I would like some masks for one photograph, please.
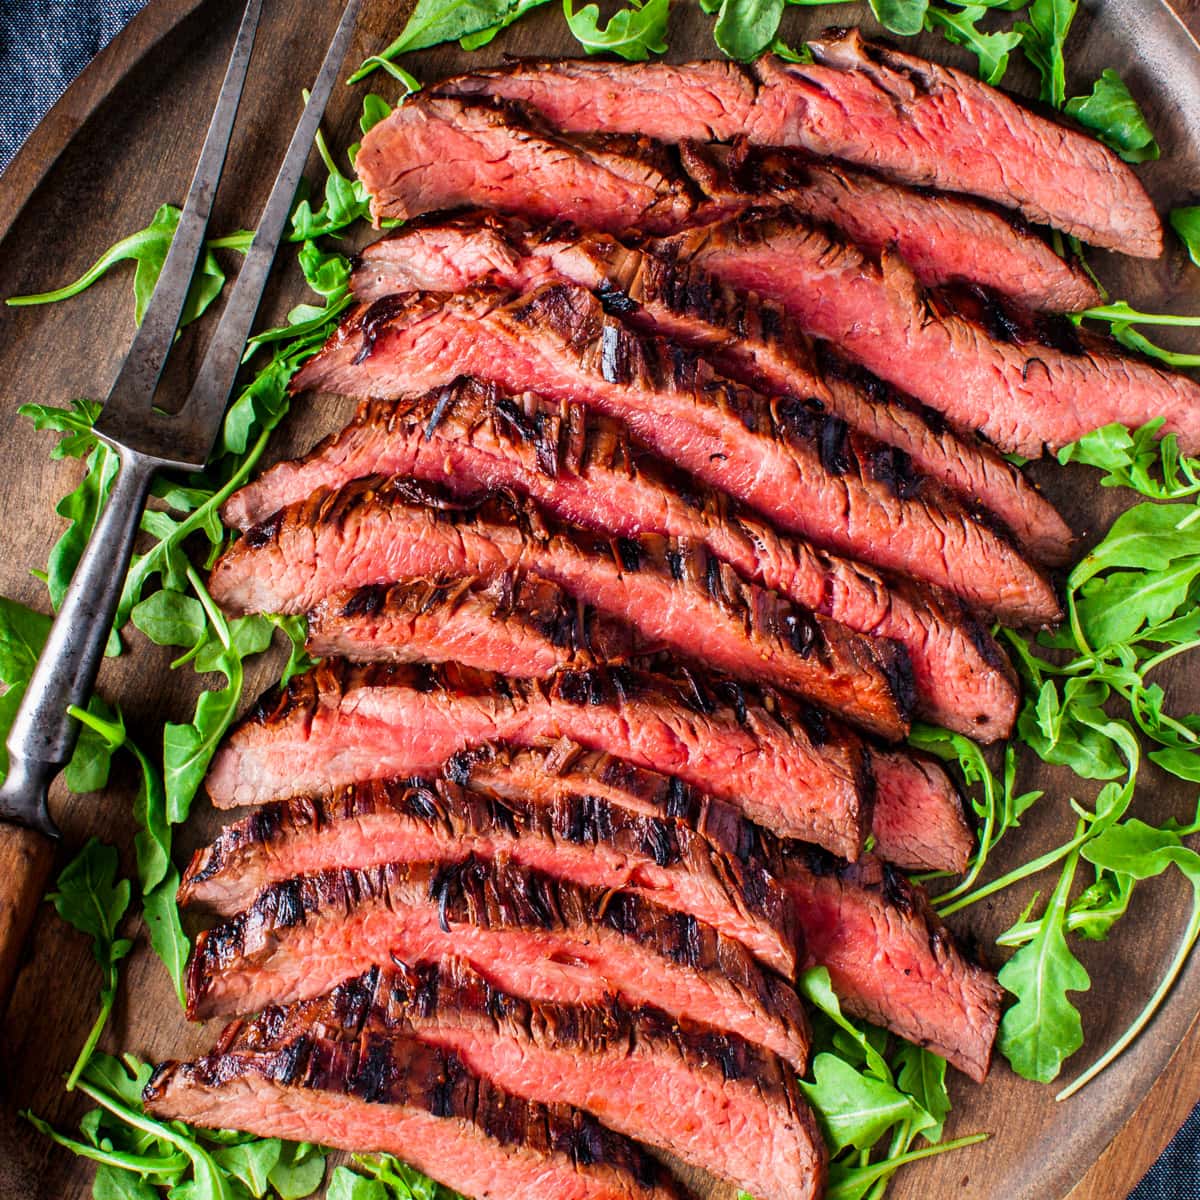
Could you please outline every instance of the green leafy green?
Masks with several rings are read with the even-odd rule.
[[[612,14],[606,26],[601,27],[599,5],[593,2],[575,11],[573,0],[563,0],[564,17],[572,34],[588,54],[614,53],[627,60],[640,61],[666,50],[666,36],[670,0],[633,0]]]
[[[1022,44],[1022,35],[1015,30],[985,32],[979,28],[979,23],[992,10],[979,4],[965,4],[961,7],[949,8],[930,7],[925,15],[925,27],[931,31],[940,31],[949,41],[967,48],[975,54],[979,63],[979,76],[985,82],[994,86],[1000,83],[1007,71],[1011,52]]]
[[[118,859],[116,850],[92,837],[58,876],[56,890],[48,895],[60,917],[74,928],[92,939],[93,954],[102,971],[99,1013],[67,1080],[67,1090],[73,1089],[87,1065],[111,1013],[117,990],[119,964],[132,948],[132,941],[117,936],[117,928],[128,909],[131,897],[131,887],[128,880],[118,880]]]
[[[1016,22],[1013,30],[1020,34],[1022,52],[1037,70],[1041,80],[1040,99],[1060,109],[1065,101],[1065,68],[1063,48],[1078,9],[1078,0],[1033,0],[1028,9],[1028,21]]]
[[[906,36],[916,35],[922,31],[929,6],[928,0],[870,0],[870,6],[877,20],[886,28],[892,32]]]
[[[1078,849],[1070,854],[1034,936],[999,971],[998,981],[1018,999],[1001,1019],[998,1046],[1019,1076],[1045,1083],[1057,1076],[1065,1060],[1083,1044],[1082,1020],[1068,993],[1090,989],[1091,981],[1086,971],[1071,952],[1066,941],[1064,925],[1070,891],[1078,860]]]
[[[1200,267],[1200,206],[1179,207],[1169,212],[1169,222],[1184,245],[1192,262]]]
[[[714,30],[714,39],[718,47],[732,58],[742,61],[749,61],[759,56],[773,41],[778,30],[785,6],[785,0],[721,0]]]
[[[1095,131],[1103,142],[1115,150],[1127,162],[1138,163],[1158,159],[1160,152],[1158,145],[1141,109],[1118,74],[1111,69],[1105,69],[1095,83],[1090,95],[1071,98],[1066,102],[1065,111],[1087,127]]]

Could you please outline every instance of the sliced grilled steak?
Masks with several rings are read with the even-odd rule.
[[[863,634],[893,639],[903,645],[912,665],[919,712],[935,722],[986,742],[1008,736],[1015,718],[1018,692],[1011,666],[990,633],[950,598],[900,579],[888,583],[865,567],[817,551],[798,539],[784,537],[730,500],[636,445],[621,424],[573,405],[558,405],[528,393],[515,397],[469,379],[400,406],[380,401],[365,401],[351,425],[300,461],[279,463],[233,496],[223,512],[226,520],[247,528],[321,487],[339,487],[352,479],[376,473],[403,474],[467,489],[508,489],[529,496],[561,518],[619,537],[651,532],[698,541],[742,574]]]
[[[709,197],[735,207],[738,200],[752,196],[756,209],[780,207],[837,229],[848,239],[875,255],[894,245],[923,286],[933,287],[956,281],[972,281],[1042,312],[1073,312],[1100,302],[1100,291],[1078,263],[1065,261],[1033,229],[1011,214],[959,196],[900,186],[871,173],[785,151],[686,143],[679,148],[684,169]]]
[[[766,55],[748,70],[723,61],[676,66],[651,62],[634,66],[589,61],[523,62],[450,80],[433,89],[437,94],[518,101],[540,112],[553,125],[569,132],[625,131],[668,142],[724,140],[745,136],[755,144],[792,147],[865,166],[907,183],[980,196],[1019,210],[1031,221],[1048,223],[1093,244],[1151,258],[1162,252],[1161,226],[1152,204],[1133,171],[1099,141],[1033,113],[969,75],[863,39],[854,29],[837,31],[808,43],[816,62],[796,65]]]
[[[757,958],[786,977],[794,978],[798,936],[791,908],[761,854],[729,855],[685,824],[664,815],[640,813],[584,791],[554,790],[489,792],[485,787],[466,789],[447,779],[417,778],[360,783],[335,792],[272,804],[225,828],[211,845],[195,853],[178,893],[182,903],[200,903],[227,916],[250,906],[261,889],[300,875],[337,868],[372,867],[393,863],[448,862],[507,855],[513,862],[606,891],[625,888],[670,909],[688,913],[747,947]]]
[[[549,521],[530,501],[499,495],[468,503],[437,486],[400,478],[366,477],[335,492],[317,491],[305,501],[283,510],[230,547],[213,568],[209,588],[218,603],[241,612],[300,612],[311,608],[335,592],[410,578],[454,576],[487,577],[527,568],[566,589],[575,599],[628,622],[647,645],[668,648],[750,682],[765,681],[805,696],[890,739],[904,736],[911,704],[911,677],[905,655],[894,644],[868,639],[739,578],[732,568],[709,554],[705,548],[651,534],[617,540]],[[373,625],[373,635],[420,633],[407,623]]]
[[[431,212],[481,205],[546,221],[567,220],[584,227],[613,231],[638,228],[647,232],[671,232],[690,222],[729,213],[731,207],[704,202],[666,150],[641,137],[614,135],[565,141],[505,106],[469,103],[420,95],[397,108],[365,137],[355,167],[371,192],[371,211],[376,224],[385,219],[408,219]],[[744,209],[745,201],[738,201],[731,211]]]
[[[789,863],[783,873],[807,939],[808,962],[825,966],[847,1010],[936,1052],[979,1083],[987,1076],[999,1020],[1003,991],[991,973],[964,953],[930,907],[924,893],[878,859],[866,855],[856,864],[839,863],[817,850],[792,844],[785,851]]]
[[[435,662],[463,661],[468,655],[478,666],[518,677],[545,678],[562,666],[626,661],[641,649],[628,626],[578,602],[553,583],[524,572],[506,572],[491,579],[416,579],[335,593],[309,612],[307,648],[315,657],[338,656],[358,661]]]
[[[832,806],[842,812],[869,808],[875,779],[879,804],[890,811],[873,826],[880,854],[899,864],[956,870],[963,855],[944,856],[962,838],[939,827],[963,827],[961,807],[949,778],[932,763],[915,769],[906,755],[872,754],[873,774],[862,746],[815,713],[776,694],[685,673],[670,678],[621,668],[560,673],[548,687],[456,667],[354,667],[328,659],[311,672],[266,695],[237,726],[216,755],[206,784],[211,798],[220,809],[324,791],[358,781],[436,772],[444,761],[469,746],[497,740],[530,747],[568,738],[590,748],[616,754],[643,767],[664,770],[729,802],[758,824],[790,837],[820,817],[811,777],[813,739],[818,743],[823,763],[838,763]],[[857,857],[852,836],[830,824],[822,836],[847,844],[844,857]]]
[[[669,1152],[744,1189],[761,1200],[795,1200],[816,1195],[823,1175],[824,1149],[811,1111],[799,1094],[793,1072],[773,1054],[705,1026],[680,1023],[654,1008],[629,1006],[610,997],[597,1003],[535,1003],[498,990],[460,958],[422,967],[376,968],[317,1001],[265,1012],[243,1036],[275,1044],[311,1027],[323,1038],[351,1043],[366,1035],[413,1037],[460,1056],[469,1069],[510,1091],[545,1104],[570,1104],[592,1114],[609,1128]]]
[[[777,306],[753,296],[740,296],[698,267],[677,258],[648,255],[602,235],[530,235],[514,223],[487,217],[468,217],[434,226],[417,224],[363,250],[352,284],[358,297],[371,302],[394,293],[420,290],[457,291],[482,282],[521,291],[555,281],[568,281],[596,292],[609,310],[646,332],[656,333],[704,353],[728,376],[775,396],[802,396],[869,436],[907,454],[915,470],[938,480],[970,505],[981,503],[1006,524],[1023,547],[1038,560],[1058,564],[1070,557],[1072,534],[1062,519],[1019,470],[977,439],[963,440],[907,404],[892,389],[860,369],[850,368],[822,342],[820,378],[809,341]]]
[[[833,338],[852,358],[943,414],[958,428],[978,431],[1002,449],[1033,457],[1058,448],[1114,420],[1135,427],[1162,415],[1187,454],[1200,451],[1200,383],[1115,351],[1111,344],[1080,335],[1068,321],[1025,320],[996,302],[962,294],[925,295],[897,256],[886,253],[878,264],[857,250],[799,221],[746,219],[688,233],[658,244],[658,251],[682,255],[737,289],[751,290],[776,299],[812,334]]]
[[[581,402],[626,422],[637,437],[680,466],[821,545],[944,586],[977,607],[1017,625],[1056,619],[1059,607],[1049,584],[1002,536],[965,511],[940,485],[912,473],[904,457],[818,412],[797,396],[771,401],[716,374],[704,359],[660,340],[639,336],[602,311],[599,301],[584,289],[563,284],[548,286],[512,301],[488,292],[392,298],[353,313],[322,352],[300,371],[294,385],[388,398],[447,384],[464,373],[517,390],[535,381],[538,391],[552,399]]]
[[[451,953],[465,958],[497,986],[528,998],[555,1001],[598,1000],[615,991],[631,1003],[658,1006],[675,1017],[709,1024],[776,1052],[803,1073],[807,1059],[808,1033],[799,1000],[787,982],[760,967],[745,948],[689,915],[668,910],[639,895],[566,883],[501,859],[488,863],[472,859],[464,863],[403,865],[321,872],[266,888],[247,911],[200,935],[187,971],[188,1015],[201,1018],[316,997],[376,964],[397,959],[416,964],[435,962]]]
[[[333,1145],[347,1150],[392,1152],[455,1191],[478,1198],[499,1195],[527,1200],[544,1200],[548,1194],[568,1200],[684,1200],[687,1194],[643,1149],[575,1108],[520,1099],[471,1071],[458,1054],[397,1034],[365,1034],[353,1042],[321,1038],[293,1023],[291,1040],[270,1040],[261,1021],[248,1026],[238,1022],[228,1028],[212,1052],[193,1063],[166,1062],[156,1070],[142,1097],[149,1111],[161,1117],[215,1129],[235,1128],[262,1136]]]
[[[764,862],[773,878],[782,879],[796,905],[809,965],[825,965],[846,1009],[933,1049],[976,1079],[985,1075],[998,1020],[999,991],[990,974],[957,948],[952,935],[929,908],[923,893],[873,856],[865,856],[852,866],[797,842],[780,843],[723,803],[677,780],[608,756],[565,744],[547,752],[484,747],[458,755],[446,766],[447,773],[505,798],[550,797],[585,792],[633,812],[673,816],[707,838],[726,858]]]

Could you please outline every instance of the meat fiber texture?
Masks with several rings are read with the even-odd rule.
[[[1000,519],[1027,552],[1039,561],[1060,565],[1071,556],[1072,535],[1066,523],[1022,472],[977,438],[963,439],[939,425],[879,379],[848,365],[823,342],[818,356],[805,336],[777,305],[735,291],[684,258],[655,256],[597,234],[533,233],[514,222],[478,215],[407,227],[363,250],[351,282],[357,298],[371,303],[397,293],[426,290],[455,292],[483,283],[522,292],[550,282],[570,282],[595,292],[606,306],[635,327],[707,354],[727,376],[774,396],[800,396],[868,436],[905,453],[915,470],[940,482],[969,505],[981,505]]]
[[[461,1057],[468,1068],[512,1093],[546,1104],[570,1104],[595,1116],[609,1128],[663,1150],[764,1200],[787,1200],[810,1195],[823,1174],[824,1148],[812,1113],[800,1095],[793,1072],[774,1055],[707,1026],[677,1021],[652,1007],[627,1005],[613,996],[594,1003],[535,1003],[496,988],[462,959],[446,959],[434,965],[376,968],[315,1001],[269,1010],[239,1036],[245,1041],[275,1043],[309,1031],[336,1042],[352,1043],[367,1035],[412,1037]]]
[[[668,817],[635,812],[584,791],[498,794],[479,787],[466,789],[446,778],[373,781],[264,807],[224,829],[214,842],[195,854],[180,887],[181,903],[201,903],[227,916],[249,907],[260,890],[296,876],[332,869],[506,856],[520,865],[603,890],[630,889],[673,911],[690,913],[748,948],[759,960],[787,978],[794,978],[799,944],[792,905],[759,855],[727,853],[684,823]]]
[[[213,568],[208,587],[225,608],[243,612],[305,612],[337,592],[407,579],[450,577],[489,578],[528,568],[558,585],[579,601],[629,623],[647,646],[664,647],[747,681],[766,681],[812,700],[893,741],[906,733],[912,700],[911,675],[904,653],[891,643],[872,641],[743,580],[703,548],[650,535],[613,541],[549,522],[533,503],[498,496],[468,505],[435,485],[416,485],[410,480],[367,477],[332,493],[321,491],[279,513],[230,547]],[[373,623],[371,634],[421,632],[410,623]]]
[[[686,233],[657,245],[658,250],[684,256],[734,287],[776,299],[801,326],[816,336],[832,338],[851,358],[941,413],[957,428],[981,433],[1001,449],[1033,458],[1057,449],[1112,421],[1134,427],[1165,416],[1164,432],[1176,433],[1184,454],[1200,453],[1200,383],[1119,351],[1114,343],[1078,333],[1068,322],[1021,322],[1020,315],[992,307],[990,326],[954,307],[955,296],[926,296],[899,258],[889,253],[877,264],[853,247],[800,221],[746,219]]]
[[[1030,221],[1050,224],[1091,244],[1149,258],[1162,253],[1161,223],[1135,172],[1096,139],[1027,110],[1010,97],[967,74],[864,39],[857,29],[835,31],[807,43],[815,62],[793,65],[768,54],[749,69],[725,62],[619,65],[594,61],[522,62],[449,80],[433,89],[436,94],[517,101],[537,111],[553,126],[571,132],[624,131],[668,142],[747,139],[756,144],[791,147],[864,166],[904,183],[975,195],[1019,211]]]
[[[751,819],[786,836],[811,836],[806,806],[813,793],[810,756],[813,739],[836,770],[837,785],[826,791],[822,830],[830,830],[829,811],[870,804],[872,790],[886,818],[873,825],[879,852],[899,866],[960,871],[973,843],[955,787],[938,765],[903,754],[870,752],[818,714],[777,695],[682,671],[670,678],[618,668],[561,673],[547,686],[454,667],[352,667],[330,660],[265,696],[235,728],[214,757],[206,784],[217,808],[263,803],[367,780],[434,772],[450,757],[472,745],[499,740],[527,746],[568,739],[674,775],[737,806]],[[846,847],[844,857],[856,858],[861,848],[844,827],[826,835]]]
[[[704,359],[657,339],[639,336],[608,315],[586,289],[552,284],[515,299],[475,289],[455,296],[394,297],[351,314],[324,350],[298,373],[293,385],[387,399],[447,384],[468,373],[518,391],[533,382],[548,399],[581,403],[624,421],[638,438],[708,484],[746,502],[782,527],[828,548],[948,589],[973,607],[1020,626],[1056,620],[1060,608],[1047,578],[1023,558],[1007,538],[961,507],[943,488],[926,479],[908,476],[897,456],[792,397],[771,401],[718,375]]]
[[[631,892],[613,892],[554,879],[501,858],[487,863],[414,864],[319,872],[264,889],[250,909],[199,936],[187,972],[187,1010],[191,1019],[257,1011],[267,1004],[314,998],[379,963],[397,959],[421,965],[459,954],[499,987],[534,1000],[597,1000],[616,992],[631,1003],[657,1006],[677,1018],[709,1024],[777,1053],[802,1074],[806,1067],[810,1037],[797,993],[781,978],[763,969],[743,947],[690,915],[673,912]]]
[[[531,1200],[687,1200],[688,1193],[642,1148],[570,1106],[524,1101],[470,1070],[459,1055],[395,1035],[368,1035],[348,1044],[298,1031],[290,1040],[268,1040],[260,1026],[231,1025],[211,1053],[192,1063],[162,1063],[147,1084],[143,1103],[157,1116],[214,1129],[236,1128],[256,1135],[339,1147],[346,1150],[394,1153],[454,1191],[481,1198],[500,1197]]]
[[[657,533],[699,543],[743,575],[862,634],[895,640],[904,650],[912,667],[918,714],[984,742],[1009,736],[1019,700],[1015,674],[992,634],[954,599],[898,578],[887,581],[867,567],[818,551],[798,538],[784,536],[731,501],[637,445],[619,422],[527,393],[515,395],[467,379],[410,402],[366,401],[343,433],[329,437],[303,459],[277,464],[238,492],[226,504],[224,519],[247,529],[321,488],[339,488],[354,479],[374,474],[405,475],[461,490],[465,497],[482,490],[510,490],[529,497],[560,518],[618,538]]]

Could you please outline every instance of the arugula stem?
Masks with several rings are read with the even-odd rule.
[[[193,565],[189,563],[186,569],[187,577],[193,588],[198,599],[214,627],[221,642],[226,650],[231,649],[231,636],[228,623],[223,612],[216,606]]]
[[[101,991],[100,1009],[65,1083],[65,1089],[69,1092],[74,1090],[83,1071],[88,1065],[111,1014],[114,1005],[118,980],[118,971],[114,965],[106,969],[107,981]]]
[[[145,1174],[174,1175],[187,1167],[189,1159],[181,1153],[172,1158],[147,1157],[124,1153],[110,1152],[63,1135],[29,1109],[19,1114],[45,1136],[78,1156],[119,1169]]]
[[[1193,910],[1181,942],[1169,968],[1153,994],[1134,1022],[1118,1040],[1090,1067],[1056,1095],[1056,1101],[1063,1101],[1083,1088],[1117,1058],[1141,1032],[1150,1021],[1173,986],[1200,935],[1200,894],[1195,894],[1193,902]]]
[[[855,1169],[849,1178],[828,1187],[825,1200],[853,1200],[862,1195],[862,1184],[889,1177],[901,1166],[987,1141],[991,1135],[983,1132],[959,1138],[949,1142],[934,1144],[867,1167]]]
[[[1116,321],[1163,326],[1182,327],[1194,327],[1200,324],[1200,316],[1182,316],[1171,314],[1158,314],[1141,312],[1133,309],[1122,301],[1117,303],[1098,306],[1084,310],[1077,314],[1080,317],[1106,321]]]
[[[987,897],[1005,889],[1022,880],[1040,872],[1060,861],[1084,844],[1092,836],[1090,830],[1085,830],[1055,849],[1015,869],[968,895],[944,907],[939,904],[940,897],[933,902],[940,916],[946,916],[970,906]]]

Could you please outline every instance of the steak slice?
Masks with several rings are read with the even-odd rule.
[[[548,1194],[564,1200],[684,1200],[687,1193],[639,1146],[575,1108],[521,1099],[471,1071],[458,1054],[391,1031],[342,1041],[318,1036],[294,1020],[288,1040],[271,1039],[262,1021],[230,1024],[210,1054],[192,1063],[167,1062],[158,1067],[144,1091],[146,1109],[160,1117],[216,1129],[237,1128],[257,1135],[318,1143],[348,1150],[392,1152],[454,1191],[477,1197],[501,1195],[526,1200],[544,1200]]]
[[[567,220],[584,227],[615,231],[636,227],[648,232],[672,232],[688,222],[744,209],[744,200],[730,207],[706,203],[664,149],[642,137],[611,135],[566,141],[504,105],[467,103],[422,94],[403,104],[373,128],[363,142],[354,166],[371,194],[371,214],[377,225],[383,220],[408,220],[428,212],[480,206],[515,212],[542,221]]]
[[[960,869],[972,844],[955,788],[939,767],[899,754],[871,753],[815,712],[775,694],[685,672],[672,677],[618,668],[560,672],[550,684],[530,683],[457,667],[355,667],[328,659],[312,671],[267,694],[238,724],[214,757],[206,788],[219,809],[330,790],[348,783],[438,771],[445,760],[472,745],[498,740],[524,746],[551,744],[565,737],[590,748],[615,754],[642,767],[665,770],[729,802],[754,821],[784,836],[813,836],[803,826],[823,821],[822,840],[840,840],[845,858],[858,856],[853,837],[828,819],[829,808],[861,813],[855,824],[867,824],[874,783],[887,814],[873,825],[880,854],[903,866]],[[813,742],[838,769],[832,798],[823,805],[811,782]]]
[[[727,140],[745,136],[755,144],[792,147],[865,166],[905,183],[976,195],[1019,210],[1029,220],[1048,223],[1095,245],[1150,258],[1162,253],[1161,225],[1152,204],[1133,171],[1095,139],[1037,114],[969,75],[863,39],[858,29],[833,31],[808,43],[816,62],[796,65],[765,55],[750,70],[725,62],[620,65],[589,61],[521,62],[448,80],[433,90],[439,95],[514,100],[539,112],[550,124],[569,132],[611,131],[642,134],[665,142]]]
[[[1165,431],[1176,433],[1186,454],[1200,451],[1200,383],[1115,351],[1112,344],[1091,336],[1081,337],[1071,324],[1026,319],[996,303],[963,294],[926,295],[896,255],[885,253],[880,263],[800,221],[746,219],[686,233],[657,245],[659,251],[682,255],[734,287],[774,298],[810,333],[831,338],[856,361],[945,415],[959,429],[976,430],[1002,449],[1031,457],[1055,450],[1112,421],[1136,427],[1158,417],[1166,417]]]
[[[808,1057],[808,1031],[798,996],[784,980],[762,968],[741,945],[687,914],[674,912],[632,893],[572,884],[500,859],[489,862],[406,864],[320,872],[266,888],[248,910],[199,936],[187,972],[187,1012],[193,1020],[312,998],[380,963],[398,959],[420,965],[453,954],[462,956],[499,988],[534,1000],[595,1001],[616,992],[632,1003],[656,1006],[677,1018],[709,1024],[776,1052],[802,1073]]]
[[[485,784],[467,789],[448,779],[414,778],[373,781],[266,806],[222,830],[214,842],[194,854],[179,891],[180,903],[198,903],[227,916],[249,907],[260,890],[299,875],[337,868],[374,867],[391,863],[450,862],[503,855],[518,864],[595,888],[629,890],[669,909],[688,913],[747,947],[758,959],[789,979],[795,976],[798,936],[792,910],[760,854],[731,855],[684,823],[662,813],[639,812],[583,790],[550,789],[490,791]]]
[[[783,881],[802,932],[807,965],[826,965],[844,1008],[938,1052],[975,1079],[985,1075],[999,1015],[999,991],[990,973],[962,952],[925,900],[923,891],[873,856],[865,855],[853,866],[799,842],[780,842],[726,804],[681,781],[612,757],[565,744],[548,751],[489,746],[461,753],[447,764],[445,773],[474,787],[480,786],[506,800],[534,796],[555,797],[583,792],[637,813],[668,815],[698,832],[730,860],[763,862],[772,879]]]
[[[291,1037],[293,1028],[316,1030],[321,1037],[349,1044],[369,1035],[412,1037],[459,1056],[471,1071],[514,1093],[545,1104],[568,1104],[586,1111],[613,1130],[666,1151],[765,1200],[789,1200],[817,1195],[824,1172],[824,1147],[812,1113],[800,1095],[793,1072],[773,1054],[708,1026],[678,1022],[655,1008],[627,1005],[612,997],[593,1003],[532,1002],[499,990],[460,958],[420,967],[376,968],[316,1001],[263,1013],[247,1036],[273,1044]]]
[[[700,658],[713,668],[753,682],[765,681],[814,700],[892,740],[905,735],[911,703],[911,677],[903,651],[893,644],[868,639],[739,578],[732,568],[709,554],[705,547],[650,534],[617,540],[549,521],[529,500],[497,495],[465,503],[435,484],[368,476],[332,493],[322,490],[282,511],[229,547],[213,568],[208,588],[218,603],[240,612],[298,612],[310,609],[334,593],[414,577],[491,577],[526,567],[567,590],[576,599],[631,624],[645,644]],[[420,631],[408,624],[368,623],[367,637]],[[351,617],[360,601],[350,601]]]
[[[976,438],[962,440],[940,423],[932,422],[878,379],[848,365],[823,342],[820,347],[821,379],[809,341],[775,304],[738,294],[686,260],[647,254],[603,235],[530,234],[514,223],[477,215],[433,226],[417,224],[364,249],[352,280],[356,296],[371,303],[390,294],[420,290],[458,291],[481,282],[519,291],[557,281],[571,282],[595,292],[607,308],[636,327],[705,353],[724,374],[774,396],[801,396],[869,436],[905,453],[915,470],[939,481],[970,505],[981,503],[1005,523],[1021,545],[1038,560],[1058,564],[1070,558],[1072,535],[1064,521],[1021,472]]]
[[[520,677],[545,678],[562,666],[584,666],[629,660],[640,648],[629,627],[575,600],[555,584],[525,572],[506,572],[488,580],[466,578],[412,579],[336,593],[321,601],[308,615],[307,649],[316,657],[339,656],[359,661],[434,662],[462,661],[469,656],[482,668]]]
[[[313,387],[385,399],[446,384],[468,373],[516,390],[535,382],[539,392],[554,400],[580,402],[624,421],[638,438],[703,481],[741,499],[786,528],[824,546],[947,588],[980,610],[994,613],[1011,624],[1039,624],[1056,619],[1059,605],[1046,578],[1023,559],[1008,540],[964,510],[943,488],[910,472],[904,458],[792,396],[770,400],[715,373],[703,358],[660,340],[637,335],[603,311],[598,300],[583,288],[557,283],[511,301],[487,291],[391,298],[353,312],[319,355],[307,363],[292,383],[296,390]]]
[[[999,1021],[1003,990],[989,971],[964,953],[930,906],[923,890],[907,882],[893,867],[868,854],[853,865],[838,861],[816,849],[789,842],[784,851],[786,863],[782,873],[805,933],[808,962],[827,967],[832,984],[848,1012],[887,1028],[945,1058],[978,1083],[986,1079]]]
[[[481,488],[513,490],[532,499],[559,517],[611,535],[628,537],[650,532],[697,541],[744,576],[861,633],[896,640],[907,652],[913,671],[918,711],[932,721],[986,742],[1007,737],[1016,716],[1018,691],[1013,670],[992,635],[953,599],[902,579],[886,581],[865,567],[816,550],[799,539],[782,536],[729,499],[639,447],[620,423],[573,405],[559,405],[530,393],[514,396],[466,379],[407,403],[365,401],[349,426],[300,460],[277,464],[228,500],[222,516],[245,529],[321,487],[337,488],[355,478],[378,473],[405,474],[473,492]]]
[[[971,281],[1043,312],[1073,312],[1101,302],[1100,290],[1078,262],[1062,259],[1043,238],[1014,214],[956,195],[900,186],[875,174],[786,150],[686,143],[679,148],[683,168],[708,196],[735,209],[738,199],[752,198],[755,209],[780,208],[833,228],[874,256],[893,245],[924,287],[934,287],[958,281]]]

